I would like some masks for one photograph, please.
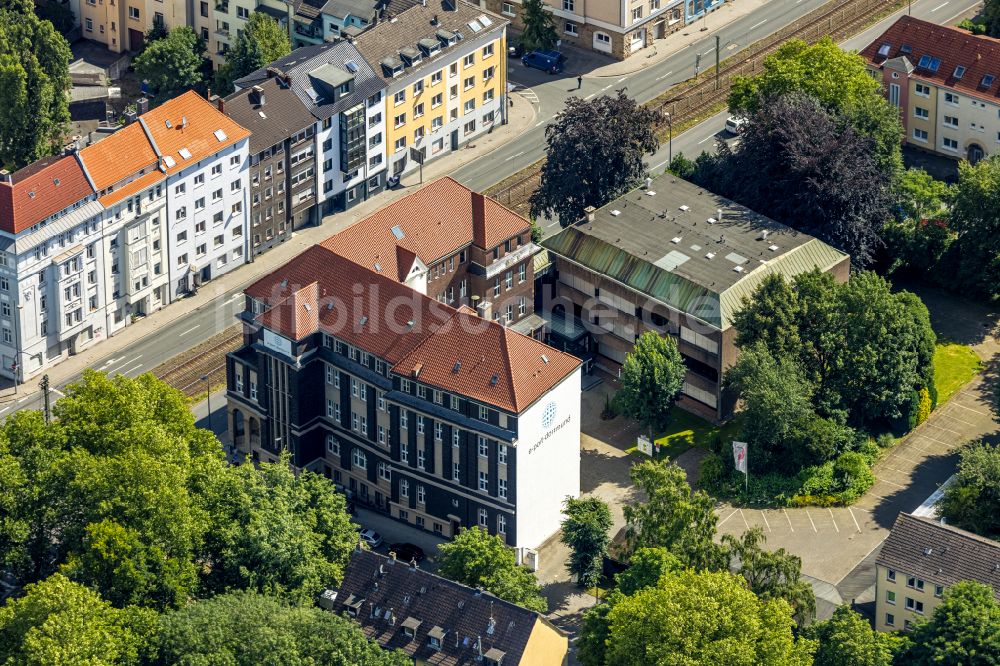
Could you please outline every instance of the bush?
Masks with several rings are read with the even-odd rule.
[[[799,494],[808,495],[829,495],[835,493],[834,472],[834,464],[832,460],[821,465],[804,468],[799,475],[801,483],[799,490]]]
[[[716,488],[722,482],[726,474],[725,465],[723,459],[717,453],[709,453],[703,458],[701,466],[699,485],[702,487]]]
[[[932,408],[932,401],[929,390],[925,387],[920,390],[916,418],[916,425],[918,426],[927,420],[930,415]]]
[[[908,405],[905,411],[907,422],[907,432],[912,431],[918,424],[918,415],[920,403],[920,394],[916,391],[911,391],[909,396]]]
[[[977,23],[968,18],[959,23],[958,27],[969,31],[976,35],[984,35],[987,31],[987,27],[985,23]]]
[[[884,432],[877,436],[876,442],[879,447],[883,449],[891,447],[895,445],[896,439],[891,432]]]
[[[839,495],[844,503],[850,503],[857,499],[874,484],[875,478],[868,463],[863,455],[857,452],[847,452],[838,457],[833,466],[834,477],[836,486],[840,491]]]
[[[880,447],[876,442],[869,438],[859,447],[858,451],[865,459],[869,467],[873,466],[880,456]]]

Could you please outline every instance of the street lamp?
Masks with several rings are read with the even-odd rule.
[[[668,126],[668,169],[671,162],[672,164],[672,120],[671,115],[668,111],[665,116]]]
[[[212,414],[210,398],[210,392],[211,388],[208,375],[204,375],[199,378],[206,383],[206,395],[208,412],[207,415],[207,419],[208,429],[212,431]]]
[[[24,306],[23,304],[17,304],[18,317],[14,324],[15,349],[14,354],[14,360],[12,364],[12,368],[14,383],[14,395],[17,395],[19,379],[20,365],[19,361],[21,349],[20,348],[20,337],[19,332]]]

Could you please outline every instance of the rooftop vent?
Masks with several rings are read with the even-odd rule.
[[[490,381],[490,385],[492,386],[496,386],[498,382],[498,377],[495,373],[491,378]]]
[[[304,309],[308,312],[312,310],[311,304],[307,302],[303,304]]]
[[[741,266],[738,265],[733,268],[733,269],[735,272],[740,273],[744,272],[744,268]]]
[[[171,129],[172,128],[172,124],[170,120],[169,119],[165,119],[165,126],[167,129]]]
[[[460,371],[461,367],[461,363],[460,361],[456,361],[453,367],[452,371],[453,373],[457,373]]]
[[[774,244],[770,244],[772,245],[769,245],[768,249],[773,252],[778,250],[779,248],[779,246]]]
[[[364,315],[360,318],[359,323],[359,327],[363,327],[368,321],[369,319],[367,315]]]
[[[182,128],[186,128],[188,124],[188,119],[187,121],[186,115],[183,115],[181,121],[181,126]]]
[[[925,547],[923,550],[923,555],[928,556],[932,554],[933,550],[931,547]]]
[[[715,253],[713,252],[709,252],[705,254],[706,259],[710,260],[714,258],[715,257]]]
[[[686,205],[682,205],[678,208],[682,211],[687,212],[689,209],[690,208]]]
[[[707,220],[708,224],[715,224],[719,221],[714,217],[709,217]]]
[[[671,242],[675,244],[679,244],[681,242],[682,238],[683,237],[678,236],[671,238]]]
[[[381,268],[380,263],[376,262],[374,265],[374,267],[375,271],[380,272],[381,272]]]
[[[549,361],[548,357],[544,354],[541,355],[541,359],[545,364],[549,363]]]
[[[615,216],[619,216],[621,213],[621,211],[617,209],[613,209],[615,210],[610,211],[611,215]]]

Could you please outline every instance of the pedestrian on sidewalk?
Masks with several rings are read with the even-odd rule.
[[[578,86],[577,87],[578,90],[582,88],[582,76],[578,76],[577,79]]]

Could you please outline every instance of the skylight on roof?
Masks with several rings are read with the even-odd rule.
[[[932,57],[929,65],[928,70],[932,72],[937,72],[940,66],[941,62],[940,58]]]
[[[995,76],[991,74],[986,74],[988,75],[984,75],[981,81],[980,86],[984,88],[989,88],[993,83],[995,79]]]
[[[473,32],[478,32],[482,30],[482,26],[477,19],[474,19],[467,24]]]
[[[176,161],[170,156],[168,155],[163,157],[164,161],[165,165],[166,163],[167,168],[172,168],[176,165]]]
[[[487,27],[491,26],[493,22],[488,16],[484,15],[479,15],[478,20],[482,25]]]
[[[963,77],[966,70],[965,66],[958,65],[955,69],[953,74],[954,78],[959,79]]]
[[[348,71],[355,74],[358,70],[358,65],[354,61],[350,60],[345,62],[345,66]]]
[[[405,234],[399,225],[396,225],[391,228],[391,230],[394,236],[397,240],[402,240]]]
[[[884,57],[888,56],[891,48],[891,44],[887,43],[883,43],[878,50],[878,55]]]
[[[224,141],[228,138],[225,132],[221,129],[214,130],[214,135],[217,139],[220,142]]]
[[[912,45],[908,44],[902,44],[900,48],[900,53],[903,54],[911,54],[912,52]]]
[[[178,150],[180,156],[186,160],[191,159],[192,155],[188,148],[184,147]]]
[[[918,68],[926,69],[931,72],[936,72],[940,66],[941,60],[928,54],[926,54],[921,56],[918,62]]]

